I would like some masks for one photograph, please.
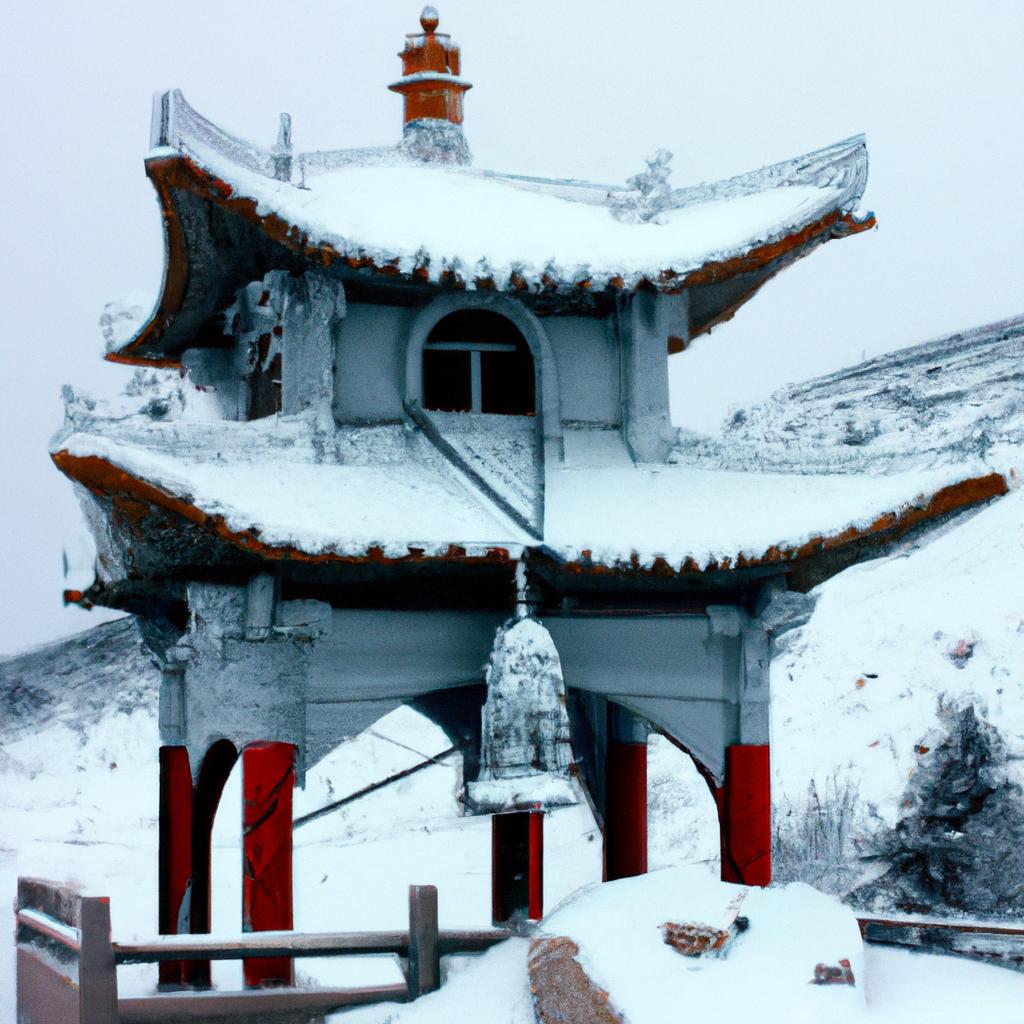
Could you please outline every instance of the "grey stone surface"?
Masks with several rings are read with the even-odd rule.
[[[566,775],[572,759],[569,738],[569,724],[565,701],[565,688],[558,653],[548,631],[536,620],[525,617],[507,622],[497,632],[486,671],[487,695],[482,717],[481,780],[499,780],[546,773]]]
[[[186,745],[195,776],[209,747],[219,739],[228,739],[239,749],[251,742],[275,741],[295,744],[300,777],[304,767],[306,739],[306,695],[312,651],[326,621],[326,613],[310,607],[317,602],[303,602],[297,616],[286,612],[280,618],[293,623],[285,628],[261,627],[259,638],[250,639],[249,594],[255,591],[262,602],[266,592],[265,580],[260,579],[251,587],[193,583],[187,588],[190,620],[187,632],[168,653],[161,693],[161,738],[164,743]]]
[[[770,726],[769,641],[762,623],[735,606],[712,606],[706,614],[657,615],[547,616],[544,620],[557,646],[567,687],[608,698],[675,737],[720,781],[724,775],[725,747],[735,743],[768,743]]]
[[[472,156],[461,126],[444,119],[422,118],[405,123],[403,137],[397,149],[405,156],[422,162],[465,166],[471,164]]]
[[[687,295],[660,295],[652,290],[640,289],[632,295],[619,321],[620,331],[624,438],[635,461],[639,463],[658,463],[667,461],[677,436],[670,417],[668,378],[668,339],[671,335],[688,338]]]
[[[412,321],[416,312],[414,308],[353,302],[349,304],[348,313],[339,333],[337,344],[334,410],[339,423],[356,423],[403,420],[403,385],[405,374],[405,350]]]

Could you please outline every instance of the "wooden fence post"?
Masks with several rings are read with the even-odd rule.
[[[415,999],[424,994],[435,991],[440,988],[440,972],[438,942],[438,912],[437,889],[434,885],[419,886],[413,885],[409,887],[409,999]]]
[[[118,1001],[116,967],[111,935],[110,903],[108,897],[81,897],[79,901],[79,919],[80,947],[78,967],[79,985],[79,1024],[118,1024]]]

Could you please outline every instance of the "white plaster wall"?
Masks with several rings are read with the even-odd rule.
[[[396,420],[404,418],[403,399],[405,348],[411,322],[417,310],[400,307],[352,302],[348,306],[337,343],[335,385],[335,416],[338,422]]]
[[[617,425],[621,419],[620,372],[616,338],[608,320],[579,317],[545,317],[542,322],[551,344],[558,370],[562,421]]]

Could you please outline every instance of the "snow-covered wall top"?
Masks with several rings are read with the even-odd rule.
[[[976,461],[1003,472],[1018,465],[1024,437],[1024,315],[892,352],[825,376],[780,389],[763,402],[734,411],[716,440],[683,438],[675,458],[685,464],[820,474],[898,471]]]
[[[504,288],[545,279],[571,283],[587,281],[597,288],[616,280],[631,288],[642,279],[677,278],[710,262],[723,261],[793,234],[831,215],[850,215],[858,206],[867,180],[867,151],[862,135],[818,151],[726,180],[682,189],[663,189],[655,216],[621,217],[637,190],[584,182],[507,175],[417,161],[401,146],[292,155],[289,122],[283,123],[278,145],[268,152],[227,134],[193,111],[178,90],[156,97],[151,156],[184,155],[230,187],[235,196],[256,200],[258,216],[275,214],[316,243],[411,274],[415,269],[437,281],[445,271],[454,271],[469,283],[480,278]]]

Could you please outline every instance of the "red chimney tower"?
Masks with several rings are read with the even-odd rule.
[[[459,48],[451,43],[450,35],[436,32],[440,16],[433,6],[423,8],[420,18],[422,33],[407,34],[404,50],[399,53],[403,63],[403,77],[389,86],[391,90],[401,94],[404,99],[404,121],[406,125],[421,120],[444,121],[461,126],[463,119],[463,95],[472,85],[459,78],[461,67]]]

